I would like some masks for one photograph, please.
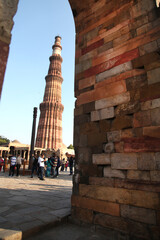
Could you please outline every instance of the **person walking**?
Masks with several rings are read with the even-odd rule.
[[[14,172],[16,164],[16,157],[13,155],[11,158],[10,163],[10,167],[9,176],[14,176]]]
[[[43,178],[44,172],[44,165],[45,159],[44,158],[44,154],[41,154],[38,159],[38,161],[40,169],[40,180],[44,180],[44,176]]]
[[[59,173],[60,161],[60,160],[59,156],[55,157],[57,158],[57,162],[56,171],[56,176],[54,177],[58,177]]]
[[[19,171],[22,163],[22,159],[20,155],[19,154],[16,160],[17,176],[19,176]]]

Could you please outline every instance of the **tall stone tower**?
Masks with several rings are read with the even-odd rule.
[[[48,59],[50,59],[50,64],[48,72],[48,74],[45,79],[46,79],[46,84],[44,96],[43,101],[40,105],[40,116],[37,134],[36,143],[36,147],[55,149],[56,150],[62,146],[62,114],[64,107],[61,103],[61,87],[63,80],[61,72],[61,64],[63,60],[61,56],[61,52],[62,48],[61,43],[61,37],[57,36],[55,38],[55,42],[52,48],[53,50],[52,56]]]

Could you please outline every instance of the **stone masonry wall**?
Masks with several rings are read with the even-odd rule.
[[[11,32],[13,25],[13,18],[17,10],[18,0],[0,0],[0,96],[1,98],[1,94],[4,77],[6,67],[9,51],[9,46],[11,38]]]
[[[76,168],[72,198],[72,217],[81,221],[114,229],[146,239],[159,239],[160,219],[160,138],[160,27],[159,10],[153,0],[102,0],[96,1],[92,0],[84,1],[81,5],[74,0],[70,1],[75,19],[76,29],[76,44],[75,95],[77,99],[74,115],[74,145],[76,152]]]

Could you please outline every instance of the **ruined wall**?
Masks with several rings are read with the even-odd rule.
[[[156,7],[155,0],[102,0],[96,1],[92,0],[84,1],[82,5],[75,0],[70,1],[75,19],[77,37],[76,44],[75,95],[77,99],[74,116],[74,144],[76,152],[76,173],[74,177],[74,184],[72,198],[72,217],[90,223],[123,231],[139,237],[151,239],[159,239],[160,209],[160,201],[159,197],[160,187],[160,76],[160,26],[159,11]]]
[[[9,51],[9,46],[11,38],[11,32],[13,25],[13,18],[17,10],[18,0],[0,0],[0,96],[1,98],[1,94],[4,77],[6,67]]]

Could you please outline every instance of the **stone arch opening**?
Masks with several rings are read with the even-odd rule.
[[[159,12],[156,7],[156,2],[151,0],[101,0],[97,1],[91,0],[81,2],[74,0],[70,0],[76,26],[75,90],[76,102],[74,121],[74,144],[76,151],[77,166],[73,181],[72,208],[72,217],[84,222],[121,231],[133,236],[144,239],[159,239],[159,193],[160,171],[159,166],[160,154],[160,108],[159,53],[160,41]]]

